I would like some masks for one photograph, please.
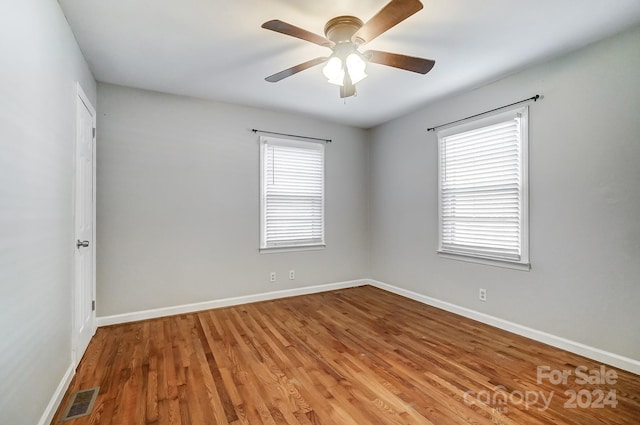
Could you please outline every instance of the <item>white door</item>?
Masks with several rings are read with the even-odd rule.
[[[94,199],[94,165],[95,111],[82,90],[78,84],[76,123],[75,162],[75,239],[74,243],[75,257],[74,314],[73,327],[73,361],[77,364],[82,357],[95,331],[95,285],[94,262],[95,258],[94,235],[95,204]]]

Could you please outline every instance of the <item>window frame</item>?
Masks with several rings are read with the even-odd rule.
[[[440,257],[450,259],[527,271],[531,269],[529,245],[529,106],[522,106],[495,113],[457,125],[445,128],[437,132],[438,172],[438,247],[437,252]],[[444,138],[454,135],[509,121],[515,118],[520,113],[520,168],[519,172],[521,181],[519,205],[520,209],[520,260],[515,260],[490,256],[485,256],[472,253],[443,249],[443,197],[442,186],[443,166],[441,158]]]
[[[326,247],[325,235],[326,219],[325,208],[326,198],[325,194],[326,190],[326,151],[324,142],[308,141],[280,137],[266,136],[260,136],[259,142],[260,146],[260,231],[259,252],[264,253],[293,252],[298,251],[321,250]],[[322,197],[321,220],[321,241],[317,243],[303,244],[291,244],[272,246],[267,246],[267,234],[266,230],[267,218],[267,210],[266,175],[267,171],[266,162],[266,147],[270,142],[276,145],[287,146],[312,150],[319,150],[322,154]]]

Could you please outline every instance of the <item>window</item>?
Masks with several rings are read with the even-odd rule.
[[[260,137],[261,151],[261,249],[295,248],[300,249],[324,246],[324,144],[269,137]]]
[[[509,111],[440,131],[438,135],[439,157],[439,254],[445,257],[529,270],[528,237],[528,106]]]

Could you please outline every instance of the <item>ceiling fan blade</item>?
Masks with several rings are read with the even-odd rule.
[[[265,78],[266,81],[274,83],[307,69],[325,62],[329,59],[325,57],[319,57],[297,65],[277,73]]]
[[[262,24],[262,28],[268,29],[277,32],[294,37],[322,46],[329,47],[334,46],[334,43],[326,38],[303,29],[279,20],[272,20]]]
[[[353,36],[352,41],[359,44],[364,44],[369,42],[396,25],[422,9],[424,5],[418,0],[392,0],[358,30]]]
[[[427,59],[409,56],[404,55],[373,50],[369,50],[363,54],[370,62],[397,68],[422,74],[425,74],[431,70],[435,64],[434,60]]]

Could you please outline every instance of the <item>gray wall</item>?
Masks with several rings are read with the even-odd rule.
[[[446,99],[375,129],[372,133],[371,161],[372,243],[371,261],[373,278],[409,290],[635,359],[640,359],[640,212],[640,119],[640,27],[628,32],[473,91]],[[437,141],[434,132],[427,133],[427,128],[531,96],[537,93],[544,95],[544,100],[530,106],[530,230],[532,271],[524,272],[439,258],[436,253],[438,239],[437,192]],[[479,287],[488,288],[488,302],[478,301]]]
[[[108,85],[100,83],[98,88],[97,221],[97,314],[102,316],[361,278],[367,275],[368,234],[367,179],[368,148],[365,131],[301,116]],[[326,250],[269,254],[259,254],[259,137],[251,131],[255,128],[333,139],[326,150]],[[288,269],[296,269],[296,280],[288,281]],[[270,271],[277,272],[278,282],[269,283]]]
[[[57,2],[49,0],[20,0],[3,4],[0,18],[0,128],[0,424],[36,424],[71,363],[71,330],[73,266],[73,188],[76,80],[80,81],[87,95],[95,102],[95,84]]]

